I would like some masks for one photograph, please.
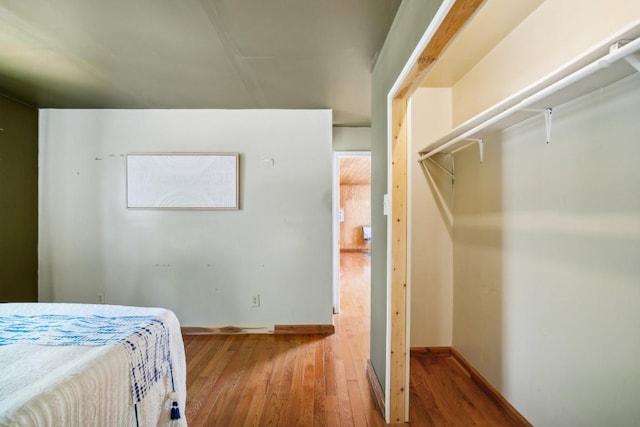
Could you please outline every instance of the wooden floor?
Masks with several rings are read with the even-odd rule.
[[[366,364],[369,357],[369,294],[370,272],[368,254],[344,253],[341,258],[341,313],[334,316],[336,334],[329,336],[239,335],[184,335],[187,361],[187,391],[186,417],[190,427],[209,426],[385,426],[381,416],[376,410],[366,377]],[[412,426],[502,426],[511,424],[449,358],[421,357],[411,358],[410,420]]]
[[[471,379],[453,358],[412,352],[410,360],[410,426],[426,427],[437,426],[518,426],[506,414],[493,403]]]

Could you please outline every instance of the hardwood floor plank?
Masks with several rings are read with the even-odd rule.
[[[353,417],[353,426],[360,427],[367,427],[366,414],[362,402],[357,381],[353,381],[349,380],[351,381],[347,381],[347,386],[350,404],[351,404],[351,410]]]
[[[488,425],[494,417],[492,415],[498,415],[497,410],[493,405],[487,405],[485,401],[486,397],[483,393],[478,393],[478,389],[460,369],[456,365],[452,364],[452,360],[448,358],[443,358],[438,364],[438,369],[442,371],[442,375],[450,380],[458,398],[456,406],[458,413],[462,413],[471,420],[473,420],[473,425]],[[495,409],[492,414],[491,408]]]
[[[208,411],[204,403],[208,394],[213,387],[221,372],[234,354],[228,350],[232,344],[231,340],[224,340],[221,346],[217,347],[217,351],[213,353],[209,362],[202,370],[195,372],[191,371],[191,376],[187,372],[187,400],[185,409],[187,420],[192,420],[196,418],[201,410]]]
[[[265,355],[273,355],[273,345],[262,336],[256,335],[247,337],[246,343],[248,347],[255,347],[258,351],[252,351],[246,364],[246,368],[243,366],[232,393],[228,394],[227,401],[222,400],[222,395],[216,403],[217,412],[213,411],[208,418],[215,418],[222,425],[232,425],[238,413],[240,418],[246,417],[251,403],[258,404],[253,398],[258,394],[265,394],[268,383],[260,381],[261,377],[259,374],[261,363],[264,359]],[[235,406],[235,412],[226,408]]]
[[[340,419],[340,415],[337,396],[333,395],[329,395],[326,399],[327,425],[328,426],[341,426]]]
[[[337,390],[335,359],[337,357],[334,351],[334,339],[329,338],[324,340],[324,357],[325,391],[327,396],[336,396]]]
[[[338,405],[340,422],[340,426],[350,426],[354,425],[354,421],[348,391],[348,386],[345,372],[344,363],[342,357],[342,352],[338,352],[336,360],[336,375],[337,387]]]
[[[327,425],[326,400],[327,394],[326,387],[325,360],[325,349],[324,340],[317,340],[315,343],[314,366],[314,388],[313,411],[313,425],[322,427]]]
[[[420,427],[427,427],[443,425],[447,425],[445,418],[438,407],[428,384],[425,367],[415,358],[411,356],[410,397],[410,420],[413,425]]]
[[[194,424],[204,423],[208,419],[219,419],[225,408],[227,401],[233,393],[243,369],[247,364],[256,346],[250,345],[250,341],[245,338],[248,336],[235,336],[230,346],[230,351],[236,353],[236,357],[232,357],[227,361],[226,365],[214,381],[211,381],[212,386],[207,388],[207,393],[203,400],[201,409],[194,420]]]
[[[463,397],[459,392],[455,385],[442,369],[441,360],[436,360],[428,359],[429,365],[425,366],[427,383],[436,404],[445,419],[455,425],[464,425],[465,418],[460,407]],[[467,424],[474,425],[470,419]],[[421,363],[426,361],[421,359]]]
[[[268,396],[265,402],[264,407],[257,424],[253,425],[285,425],[286,409],[290,398],[290,394],[294,391],[293,379],[295,370],[295,361],[298,357],[298,340],[287,336],[286,339],[278,340],[278,355],[274,361],[274,367],[269,382],[269,386],[267,392]],[[297,344],[292,349],[292,351],[287,351],[291,343]]]
[[[240,426],[245,425],[245,420],[253,421],[255,426],[255,419],[249,417],[255,417],[253,409],[261,413],[264,406],[265,396],[268,389],[268,380],[271,374],[273,365],[269,363],[273,356],[274,351],[274,347],[271,342],[266,341],[261,344],[259,349],[254,354],[255,358],[253,368],[250,372],[249,377],[246,381],[247,383],[243,390],[233,415],[228,425],[231,426]]]
[[[191,357],[187,359],[187,387],[189,388],[193,385],[189,383],[189,379],[194,380],[198,379],[198,374],[201,373],[210,362],[210,355],[216,353],[223,344],[224,341],[196,339],[192,341],[191,346],[186,348],[185,350]]]
[[[253,384],[251,380],[257,368],[257,361],[260,356],[260,349],[262,348],[264,340],[259,336],[248,336],[245,342],[247,350],[238,359],[238,366],[232,367],[238,370],[233,375],[231,380],[227,379],[225,385],[225,389],[218,398],[214,408],[208,418],[212,418],[217,419],[220,425],[230,425],[238,409],[243,398],[244,392],[249,386]]]
[[[263,412],[268,400],[269,392],[272,387],[271,382],[275,369],[273,360],[277,358],[279,349],[275,343],[271,343],[272,345],[268,346],[259,361],[260,369],[257,370],[255,375],[251,382],[251,386],[246,389],[247,393],[252,393],[251,397],[244,398],[250,401],[245,415],[242,413],[240,407],[240,403],[231,425],[243,425],[248,427],[259,425]]]
[[[315,355],[314,349],[311,342],[305,347],[304,358],[304,373],[302,389],[302,411],[298,420],[298,425],[305,426],[309,426],[313,425],[314,390],[315,384],[315,371],[314,367]]]

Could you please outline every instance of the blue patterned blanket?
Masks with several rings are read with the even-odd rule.
[[[134,404],[141,401],[154,384],[167,373],[172,374],[170,351],[169,331],[163,321],[153,316],[127,316],[111,317],[95,315],[74,316],[70,315],[41,315],[33,316],[11,315],[9,316],[0,316],[0,345],[16,344],[20,343],[53,346],[95,346],[118,343],[126,349],[130,364],[132,400]]]

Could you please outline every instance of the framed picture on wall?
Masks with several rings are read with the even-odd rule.
[[[239,174],[238,153],[136,153],[126,155],[127,189],[127,208],[134,209],[233,210],[239,209],[239,190],[238,181]]]

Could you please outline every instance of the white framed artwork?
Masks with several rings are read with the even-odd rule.
[[[238,153],[137,153],[127,155],[127,208],[134,209],[231,210],[239,210],[239,190],[238,186],[239,168],[238,163],[239,157]]]

